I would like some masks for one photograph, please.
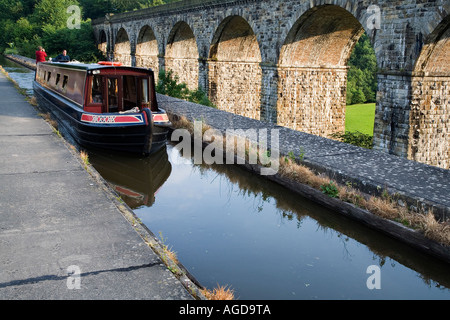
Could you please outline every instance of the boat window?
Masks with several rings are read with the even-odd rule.
[[[65,88],[68,82],[68,76],[66,75],[64,75],[62,86],[62,88]]]
[[[101,86],[102,82],[102,77],[98,75],[94,75],[92,78],[92,84],[91,82],[92,91],[91,98],[91,102],[96,103],[103,103],[103,98]]]
[[[56,77],[56,83],[55,83],[57,86],[60,80],[61,75],[58,73]]]
[[[141,99],[141,103],[148,103],[149,101],[148,83],[148,79],[147,78],[143,78],[142,80],[141,78],[141,84],[142,92]]]
[[[108,78],[108,100],[109,112],[119,111],[118,110],[119,93],[118,86],[118,79],[116,78]]]
[[[136,81],[136,77],[134,76],[123,76],[123,92],[124,106],[124,110],[129,110],[137,106],[137,94]]]
[[[47,82],[49,82],[51,77],[51,74],[50,70],[47,74]]]

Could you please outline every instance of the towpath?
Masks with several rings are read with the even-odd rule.
[[[175,277],[162,262],[160,258],[144,241],[142,237],[111,198],[104,185],[86,171],[81,162],[65,143],[38,114],[36,110],[16,90],[4,75],[0,73],[0,268],[0,299],[56,299],[107,299],[192,300],[192,296],[180,280]]]

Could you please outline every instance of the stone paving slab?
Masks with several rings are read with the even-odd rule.
[[[188,292],[182,282],[175,277],[162,262],[160,258],[144,241],[107,194],[103,186],[87,172],[66,145],[43,119],[38,116],[36,111],[2,74],[0,74],[0,159],[0,300],[43,299],[86,299],[105,300],[114,299],[131,300],[138,299],[161,300],[194,300],[193,296]],[[80,280],[80,289],[76,289],[76,279]],[[81,273],[74,277],[73,270]]]
[[[280,153],[286,155],[291,151],[298,155],[301,148],[304,153],[304,164],[343,183],[347,181],[351,182],[363,191],[372,194],[379,194],[385,190],[400,195],[402,200],[412,206],[433,207],[435,213],[443,219],[448,220],[450,216],[450,170],[443,169],[423,164],[381,152],[362,148],[320,137],[240,116],[223,111],[164,96],[158,95],[159,106],[170,113],[186,117],[192,121],[203,119],[208,125],[225,133],[227,129],[267,129],[269,133],[271,129],[279,129],[280,141]],[[270,134],[267,140],[270,141]]]

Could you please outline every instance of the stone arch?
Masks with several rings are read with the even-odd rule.
[[[345,115],[347,84],[348,61],[355,45],[360,37],[364,32],[364,28],[356,17],[346,9],[335,5],[322,5],[308,10],[295,22],[290,30],[280,51],[278,74],[279,81],[278,86],[277,121],[279,125],[316,135],[326,137],[333,133],[345,131]]]
[[[199,76],[199,53],[196,38],[190,26],[185,21],[180,21],[174,25],[169,35],[165,55],[165,66],[167,70],[171,70],[179,77],[179,81],[187,84],[188,88],[194,90],[198,88]]]
[[[152,28],[146,25],[141,28],[137,38],[136,51],[135,55],[136,59],[136,66],[138,67],[151,68],[154,72],[157,77],[159,70],[158,47],[158,43],[155,35]]]
[[[412,96],[411,101],[409,142],[408,151],[408,158],[413,160],[448,169],[450,168],[450,55],[450,16],[447,16],[427,38],[415,66],[412,79]]]
[[[107,35],[105,31],[104,30],[100,30],[99,33],[98,42],[97,46],[100,51],[106,56],[109,48],[107,39]]]
[[[114,55],[115,61],[121,62],[122,64],[127,66],[131,66],[131,45],[129,37],[125,29],[124,28],[120,28],[116,35],[114,49]]]
[[[223,20],[217,29],[211,44],[208,63],[209,75],[209,84],[208,93],[212,102],[220,109],[244,116],[260,120],[261,107],[260,105],[262,76],[261,63],[261,52],[257,38],[251,26],[245,19],[240,16],[230,16]]]

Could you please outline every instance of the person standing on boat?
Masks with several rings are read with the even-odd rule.
[[[36,52],[36,64],[40,62],[44,62],[46,61],[45,59],[47,56],[45,49],[40,46],[39,46],[37,51]]]
[[[56,57],[52,59],[52,62],[68,62],[70,61],[70,57],[67,55],[67,51],[65,50],[63,50],[61,54],[60,54]]]

